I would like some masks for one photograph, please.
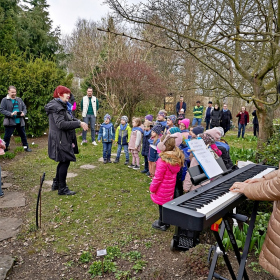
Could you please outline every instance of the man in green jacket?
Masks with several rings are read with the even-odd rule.
[[[193,111],[194,117],[192,122],[192,126],[195,126],[196,124],[201,125],[202,117],[203,113],[203,109],[204,109],[202,105],[200,105],[200,101],[198,101],[197,100],[196,105],[193,109]]]

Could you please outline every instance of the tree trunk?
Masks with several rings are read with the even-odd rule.
[[[272,136],[273,132],[273,123],[274,111],[272,107],[270,106],[264,106],[261,110],[257,110],[257,114],[259,125],[259,133],[258,144],[258,148],[261,148],[263,144],[264,143]]]

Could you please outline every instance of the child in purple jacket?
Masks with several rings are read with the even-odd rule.
[[[175,140],[176,136],[172,135],[167,135],[162,137],[157,147],[161,152],[158,160],[156,164],[156,168],[155,175],[150,186],[151,198],[153,202],[159,205],[159,219],[155,221],[152,225],[153,228],[165,231],[171,226],[162,222],[162,205],[169,201],[173,199],[177,173],[179,172],[184,163],[185,158],[183,154],[175,144]]]

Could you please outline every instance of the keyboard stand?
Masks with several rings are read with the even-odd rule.
[[[220,232],[212,230],[218,244],[215,247],[215,252],[213,256],[208,276],[207,280],[210,280],[214,278],[218,279],[227,280],[227,279],[214,272],[217,261],[219,255],[223,255],[224,260],[232,279],[235,280],[243,280],[241,279],[249,280],[245,267],[252,235],[256,218],[259,202],[255,200],[252,212],[246,239],[242,255],[241,257],[232,229],[232,227],[230,224],[230,219],[234,218],[240,221],[245,222],[247,219],[247,217],[243,215],[229,213],[225,216],[223,218],[220,229]],[[223,245],[222,240],[226,228],[236,256],[236,258],[239,264],[238,274],[236,276],[232,267],[227,254]]]

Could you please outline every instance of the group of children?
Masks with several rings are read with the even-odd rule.
[[[190,120],[186,118],[178,120],[178,128],[176,124],[177,119],[175,115],[167,116],[166,110],[160,110],[157,115],[157,119],[153,123],[153,115],[146,115],[143,125],[140,118],[133,118],[132,123],[132,129],[129,124],[127,116],[122,116],[120,123],[115,132],[110,115],[106,114],[104,118],[104,123],[101,125],[98,136],[98,141],[103,141],[103,155],[104,163],[111,163],[111,149],[113,141],[118,145],[117,154],[114,163],[119,163],[120,159],[121,150],[124,149],[126,159],[124,164],[135,170],[140,170],[140,162],[139,153],[141,153],[144,159],[144,168],[141,172],[151,177],[152,181],[150,187],[151,197],[152,201],[159,205],[159,219],[152,224],[152,227],[164,231],[170,226],[162,222],[162,205],[170,200],[200,186],[193,186],[189,175],[186,169],[199,164],[189,150],[185,140],[194,139],[198,136],[202,138],[207,146],[211,149],[214,157],[221,157],[229,170],[233,165],[229,156],[229,145],[221,138],[224,134],[222,127],[217,127],[204,132],[204,128],[200,125],[192,128],[189,131]],[[131,153],[132,160],[129,164],[129,153]]]

